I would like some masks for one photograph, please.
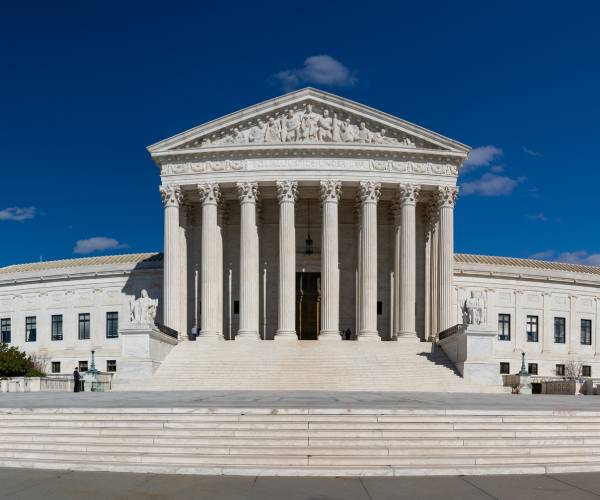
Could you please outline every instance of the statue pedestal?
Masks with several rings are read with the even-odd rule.
[[[520,372],[519,377],[519,394],[527,394],[525,395],[532,394],[532,392],[531,377],[527,374],[521,374]]]
[[[439,341],[439,345],[450,359],[464,379],[479,385],[502,385],[502,381],[497,364],[493,362],[493,341],[497,334],[497,330],[486,325],[468,325],[457,330],[457,332]]]
[[[173,347],[178,343],[177,339],[163,333],[150,324],[136,323],[124,324],[119,330],[122,344],[122,358],[116,378],[117,382],[140,381],[149,378],[154,374]]]

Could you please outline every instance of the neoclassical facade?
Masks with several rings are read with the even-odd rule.
[[[407,336],[428,338],[455,323],[452,305],[453,218],[458,172],[470,148],[381,112],[323,92],[308,88],[246,109],[155,144],[148,149],[161,171],[161,193],[165,211],[164,323],[185,336],[194,328],[201,338],[276,340],[306,338],[341,340],[341,332],[349,331],[358,341],[389,340]],[[239,310],[237,322],[230,319]]]

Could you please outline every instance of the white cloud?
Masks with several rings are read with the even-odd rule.
[[[36,207],[32,206],[28,207],[10,207],[0,210],[0,221],[5,220],[16,221],[20,222],[34,218],[36,214]]]
[[[503,155],[503,151],[499,148],[493,145],[488,145],[475,148],[471,150],[467,159],[464,163],[461,172],[463,173],[481,166],[487,166],[491,164],[491,162]]]
[[[546,250],[548,251],[537,252],[529,257],[533,259],[550,260],[558,262],[596,266],[600,266],[600,253],[591,254],[584,250],[569,252],[563,252],[557,255],[554,250]]]
[[[301,68],[294,68],[278,72],[273,77],[285,90],[289,91],[303,84],[316,84],[328,86],[349,86],[354,85],[357,81],[356,76],[344,64],[332,57],[324,54],[325,55],[317,55],[308,57]]]
[[[500,165],[495,165],[490,168],[490,170],[491,172],[496,173],[503,173],[505,169],[504,166]]]
[[[525,146],[522,146],[522,150],[527,154],[531,156],[538,157],[543,155],[541,153],[534,150],[530,149]]]
[[[535,214],[528,214],[527,217],[528,219],[533,220],[544,222],[547,222],[548,220],[547,216],[545,214],[541,213],[537,213]]]
[[[109,250],[124,248],[128,248],[128,244],[123,244],[112,238],[104,237],[91,237],[93,238],[78,240],[73,250],[73,253],[78,254],[87,254]]]
[[[462,183],[461,186],[461,195],[477,195],[489,197],[509,195],[519,184],[525,181],[526,177],[521,177],[514,179],[507,176],[496,175],[488,172],[483,175],[480,179]]]

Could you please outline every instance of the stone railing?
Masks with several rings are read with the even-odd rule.
[[[457,324],[437,334],[437,339],[441,341],[453,335],[460,333],[464,331],[465,327],[463,324]]]
[[[179,336],[177,331],[163,324],[156,322],[155,325],[160,332],[171,337],[177,340]]]

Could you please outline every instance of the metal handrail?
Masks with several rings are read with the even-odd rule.
[[[464,324],[457,324],[443,331],[438,334],[438,340],[441,340],[440,341],[458,333],[462,332],[464,329]]]
[[[155,325],[160,332],[175,339],[178,339],[179,335],[177,331],[165,325],[155,321]]]

